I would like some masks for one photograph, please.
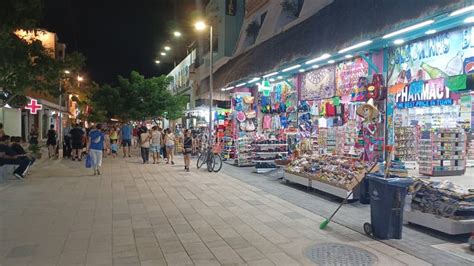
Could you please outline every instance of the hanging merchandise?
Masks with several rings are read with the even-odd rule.
[[[244,112],[240,111],[238,111],[236,117],[237,120],[242,123],[243,122],[246,120],[246,117]]]
[[[363,160],[370,162],[372,162],[376,159],[374,155],[375,143],[373,139],[377,128],[378,115],[379,115],[378,109],[375,107],[373,99],[369,99],[367,103],[359,106],[356,111],[358,115],[364,119],[362,126],[362,132],[363,136],[364,146]]]
[[[271,128],[271,122],[272,120],[271,115],[267,114],[263,116],[263,121],[262,126],[263,130],[270,130]]]
[[[335,94],[335,65],[330,65],[310,72],[304,73],[301,78],[301,92],[300,99],[305,100],[310,100],[332,98]]]

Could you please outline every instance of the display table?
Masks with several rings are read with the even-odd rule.
[[[285,181],[294,183],[309,187],[311,187],[311,182],[312,180],[306,177],[301,176],[290,173],[285,171],[284,173],[284,177],[283,178]]]
[[[404,212],[404,221],[406,222],[415,224],[430,228],[447,234],[452,235],[464,234],[474,232],[474,219],[462,220],[456,220],[434,215],[430,213],[426,213],[416,210],[410,210]]]

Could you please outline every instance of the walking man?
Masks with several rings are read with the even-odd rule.
[[[131,153],[132,135],[132,130],[131,126],[127,123],[123,125],[120,130],[120,136],[121,142],[123,149],[123,157],[125,158],[127,155],[128,153],[128,157],[131,157]]]
[[[89,134],[89,138],[87,144],[87,151],[90,156],[92,164],[92,168],[94,169],[94,175],[100,175],[100,169],[102,162],[103,153],[104,145],[104,134],[101,130],[102,128],[101,124],[97,124],[95,129],[90,130]]]

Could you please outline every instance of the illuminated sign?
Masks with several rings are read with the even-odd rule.
[[[25,106],[25,110],[26,109],[30,110],[30,113],[33,114],[37,114],[37,111],[42,109],[42,105],[37,103],[37,100],[35,99],[31,99],[29,104]]]
[[[422,107],[426,107],[448,105],[452,105],[454,100],[450,98],[450,89],[445,86],[444,78],[442,78],[425,81],[419,81],[413,82],[406,86],[399,92],[395,96],[396,107],[400,109],[407,108]]]

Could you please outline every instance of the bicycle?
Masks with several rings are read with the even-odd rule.
[[[222,159],[218,151],[220,146],[221,145],[217,145],[213,148],[209,145],[205,152],[201,152],[198,158],[197,163],[197,168],[200,169],[206,162],[208,172],[218,172],[221,170],[222,166]]]

